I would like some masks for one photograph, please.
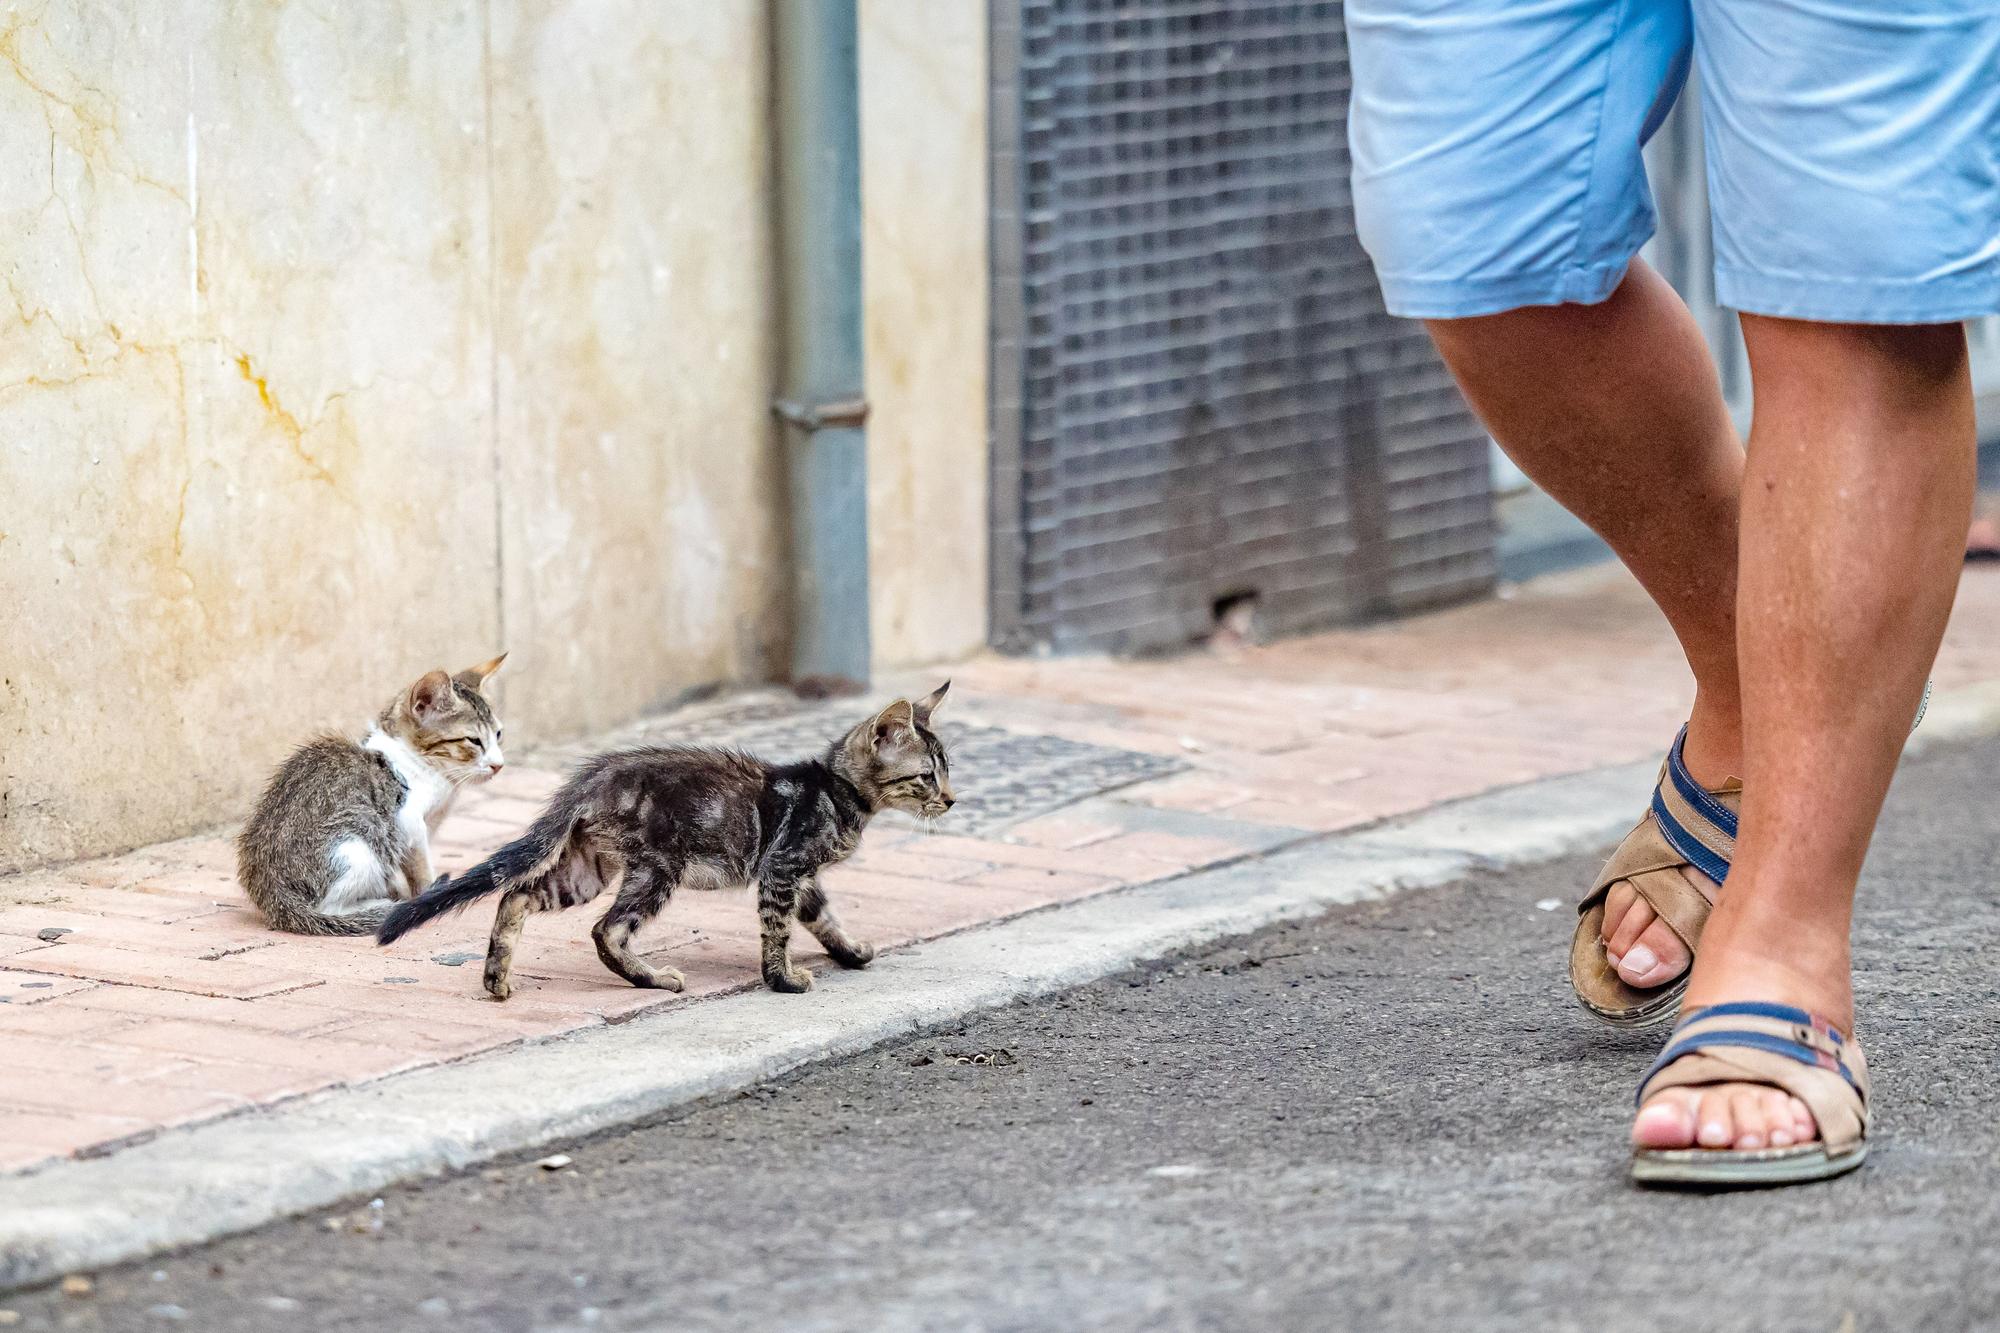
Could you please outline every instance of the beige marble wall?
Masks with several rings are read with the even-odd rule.
[[[551,739],[622,717],[693,682],[763,675],[783,646],[781,516],[767,404],[771,375],[764,6],[756,1],[411,0],[110,6],[50,0],[0,8],[0,581],[0,870],[133,845],[236,816],[264,771],[309,729],[353,726],[420,670],[514,648],[504,699],[512,740]]]
[[[787,582],[778,438],[770,411],[775,366],[768,15],[763,0],[536,0],[493,0],[495,242],[506,625],[536,686],[509,701],[537,734],[570,733],[619,722],[695,683],[766,676],[784,667]]]
[[[859,0],[862,119],[870,543],[871,625],[876,665],[885,669],[943,660],[975,651],[986,639],[988,598],[987,7],[983,0]]]

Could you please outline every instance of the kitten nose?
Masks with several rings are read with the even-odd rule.
[[[941,797],[943,805],[947,809],[952,808],[955,804],[955,797],[950,794],[945,794]]]
[[[504,761],[498,760],[491,761],[491,773],[496,775],[503,770],[505,766]]]

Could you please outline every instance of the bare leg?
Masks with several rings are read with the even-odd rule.
[[[846,933],[820,885],[815,881],[801,888],[797,918],[813,935],[834,962],[845,968],[865,968],[876,956],[872,944],[856,941]]]
[[[1735,620],[1737,527],[1744,460],[1706,347],[1687,309],[1663,279],[1636,260],[1618,290],[1600,305],[1525,308],[1487,317],[1429,322],[1428,328],[1468,399],[1503,448],[1532,479],[1604,538],[1668,617],[1697,680],[1697,695],[1689,726],[1685,756],[1696,777],[1712,787],[1741,774],[1741,721]],[[1636,987],[1660,986],[1687,969],[1688,949],[1628,887],[1620,884],[1607,899],[1603,934],[1626,982]]]
[[[601,960],[609,969],[636,987],[683,991],[685,983],[683,974],[672,967],[657,969],[631,952],[627,946],[632,935],[665,906],[680,875],[679,866],[657,866],[641,859],[630,860],[614,903],[593,929],[593,937]]]
[[[1730,1000],[1766,1000],[1807,1008],[1843,1026],[1852,1022],[1849,932],[1855,886],[1876,820],[1943,632],[1955,590],[1974,485],[1974,422],[1962,327],[1825,325],[1748,316],[1743,319],[1758,394],[1745,490],[1739,607],[1746,743],[1744,809],[1729,886],[1708,923],[1685,1002],[1690,1007]],[[1723,1085],[1698,1091],[1672,1090],[1650,1100],[1635,1122],[1634,1140],[1650,1147],[1780,1147],[1816,1135],[1804,1108],[1770,1089]]]

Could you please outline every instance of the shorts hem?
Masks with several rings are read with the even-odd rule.
[[[2000,272],[1914,280],[1865,280],[1793,274],[1781,275],[1716,265],[1716,304],[1745,313],[1809,321],[1885,325],[1954,323],[2000,314]]]
[[[1393,316],[1417,319],[1471,318],[1526,307],[1572,304],[1594,305],[1608,298],[1619,284],[1638,249],[1636,244],[1631,253],[1619,259],[1583,267],[1573,266],[1489,279],[1448,279],[1378,275],[1386,307]]]

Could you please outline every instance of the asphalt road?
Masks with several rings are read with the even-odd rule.
[[[1646,1194],[1625,1183],[1623,1138],[1632,1089],[1654,1039],[1608,1034],[1571,1008],[1560,976],[1572,900],[1595,867],[1590,857],[1408,895],[1139,971],[799,1076],[750,1095],[567,1147],[574,1164],[555,1172],[517,1161],[98,1277],[89,1297],[49,1290],[0,1300],[25,1329],[868,1329],[1945,1329],[2000,1328],[2000,1125],[1993,1114],[2000,1003],[1993,962],[2000,924],[1992,871],[2000,845],[2000,743],[1984,743],[1912,764],[1900,780],[1870,865],[1858,931],[1863,1029],[1879,1096],[1876,1151],[1863,1171],[1835,1183],[1734,1197]]]

